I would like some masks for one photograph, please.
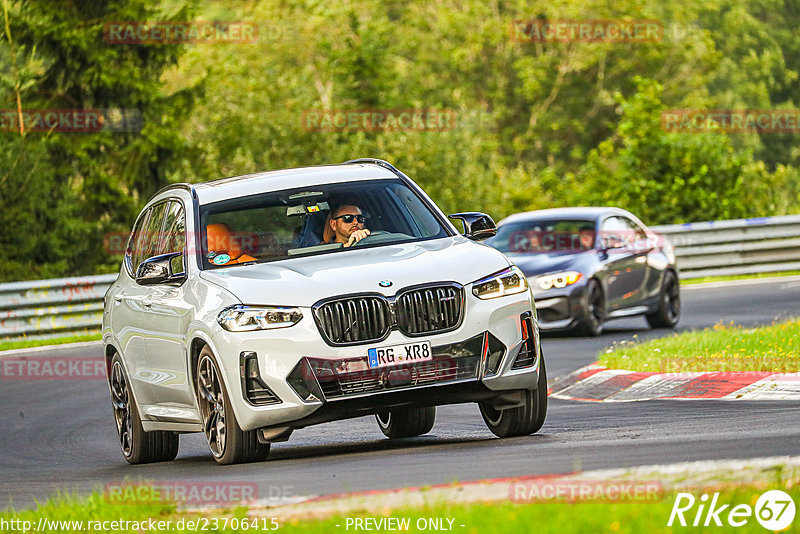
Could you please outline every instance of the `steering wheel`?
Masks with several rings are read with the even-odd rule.
[[[373,244],[390,241],[393,241],[397,239],[408,238],[412,237],[405,234],[394,233],[381,230],[374,230],[370,234],[359,241],[352,244],[351,247],[353,247],[368,244]]]

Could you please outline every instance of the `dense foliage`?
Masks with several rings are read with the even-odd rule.
[[[145,122],[141,132],[60,133],[0,131],[0,221],[6,230],[0,234],[0,280],[108,272],[118,268],[120,258],[102,249],[105,233],[128,231],[138,210],[159,187],[177,181],[202,181],[260,170],[345,161],[354,157],[381,157],[396,164],[422,185],[445,211],[480,210],[498,219],[517,211],[563,205],[620,205],[653,224],[800,212],[800,153],[794,133],[670,133],[661,128],[661,112],[670,109],[795,109],[800,101],[800,44],[793,34],[800,21],[800,7],[788,0],[708,0],[698,6],[671,0],[628,0],[611,4],[597,0],[558,0],[551,2],[444,0],[434,3],[391,0],[354,0],[343,4],[305,0],[213,1],[201,4],[192,0],[3,0],[4,16],[0,55],[0,108],[119,108],[140,110]],[[104,40],[103,27],[109,21],[200,19],[258,23],[258,42],[215,44],[112,44]],[[654,42],[528,42],[512,39],[512,21],[534,19],[559,20],[655,20],[664,33]],[[451,129],[317,130],[303,121],[310,110],[447,110],[456,118]]]

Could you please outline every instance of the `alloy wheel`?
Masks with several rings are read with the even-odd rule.
[[[111,386],[112,402],[114,411],[114,415],[119,437],[120,443],[123,453],[126,457],[130,456],[132,451],[132,428],[130,396],[127,381],[123,370],[119,361],[115,361],[112,367]]]
[[[679,291],[679,287],[675,280],[674,276],[670,276],[667,287],[665,288],[664,295],[665,302],[664,303],[666,312],[671,322],[674,322],[679,317],[681,308]]]
[[[198,398],[206,438],[213,455],[218,458],[224,455],[227,442],[227,436],[225,404],[217,370],[213,360],[206,355],[199,363],[197,380]]]

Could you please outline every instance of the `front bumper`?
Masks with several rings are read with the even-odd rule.
[[[213,348],[218,357],[239,425],[245,430],[283,426],[295,428],[319,422],[374,413],[391,407],[422,402],[427,406],[485,400],[512,390],[534,389],[538,383],[539,339],[535,321],[531,322],[530,345],[523,345],[523,318],[532,312],[529,292],[483,301],[470,295],[465,302],[464,319],[456,330],[422,338],[431,342],[434,360],[408,365],[369,370],[365,363],[368,348],[420,341],[394,330],[381,342],[342,347],[334,347],[324,343],[310,310],[304,308],[302,320],[290,328],[252,332],[229,332],[220,328],[214,333]],[[255,353],[261,379],[278,400],[265,406],[255,406],[246,399],[240,355],[244,353]],[[523,368],[513,368],[521,351],[534,353]]]
[[[563,288],[553,288],[546,290],[534,289],[535,302],[540,329],[544,331],[556,331],[567,330],[575,327],[583,308],[583,296],[587,281],[583,278],[574,284]],[[529,276],[529,283],[535,288],[535,276]]]

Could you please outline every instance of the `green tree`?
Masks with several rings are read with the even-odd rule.
[[[197,91],[195,87],[165,93],[162,77],[167,70],[175,66],[182,52],[180,45],[113,45],[104,41],[104,24],[111,21],[188,20],[191,8],[182,4],[168,14],[146,0],[99,0],[88,3],[75,0],[55,2],[47,0],[4,0],[8,15],[8,32],[14,41],[4,40],[5,52],[0,57],[8,58],[15,51],[40,58],[42,67],[30,84],[25,84],[17,94],[24,109],[133,109],[144,117],[141,132],[104,131],[89,133],[23,133],[24,144],[37,161],[45,155],[49,175],[45,178],[33,178],[29,184],[52,184],[51,195],[55,202],[68,198],[73,207],[70,216],[55,223],[72,229],[68,240],[52,240],[53,254],[60,258],[58,274],[83,274],[101,270],[117,270],[120,258],[103,253],[103,238],[106,233],[128,231],[140,207],[154,192],[168,183],[168,169],[175,155],[184,149],[186,143],[178,131],[181,123],[188,114]],[[41,198],[30,198],[27,208],[43,220],[52,203]],[[15,101],[6,90],[4,101],[15,106]],[[17,145],[6,137],[5,151]]]
[[[603,205],[617,205],[633,211],[649,224],[660,224],[759,216],[772,200],[769,192],[778,176],[769,173],[760,165],[755,164],[749,152],[735,151],[727,133],[666,133],[661,127],[660,116],[665,107],[661,100],[662,86],[655,81],[637,77],[638,93],[627,99],[617,94],[622,117],[613,135],[591,151],[587,162],[576,175],[576,181],[584,184],[590,202]]]

